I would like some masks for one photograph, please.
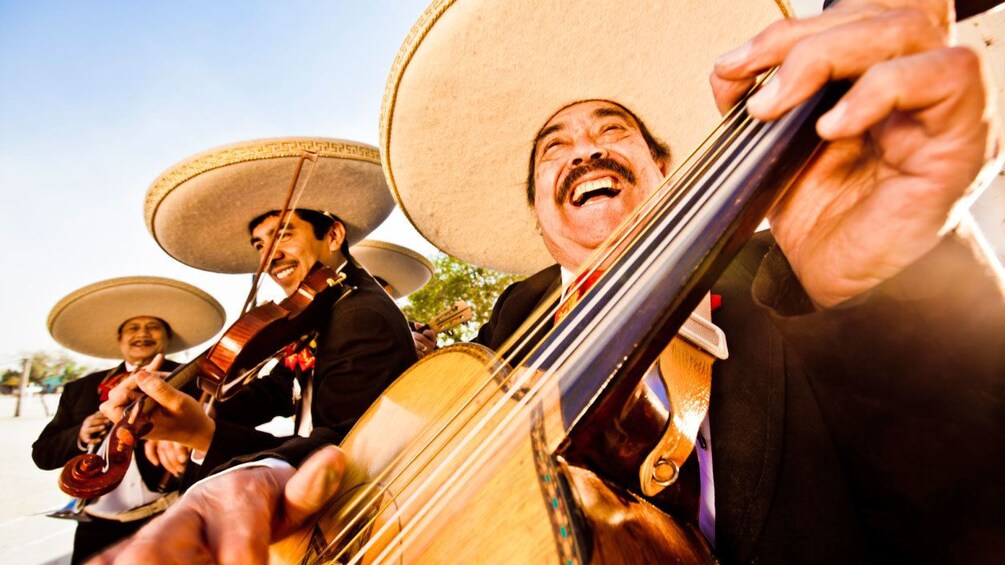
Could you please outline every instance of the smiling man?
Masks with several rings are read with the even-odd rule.
[[[215,418],[208,417],[188,398],[167,387],[145,372],[115,391],[101,410],[116,420],[138,386],[162,404],[149,437],[174,441],[197,450],[198,464],[186,475],[186,482],[195,481],[231,458],[278,447],[290,439],[251,429],[278,416],[294,416],[297,436],[318,436],[336,444],[385,387],[417,359],[411,334],[399,309],[373,278],[352,259],[348,245],[362,239],[386,217],[392,207],[375,148],[347,141],[323,139],[281,139],[236,144],[198,155],[165,172],[152,186],[147,199],[156,215],[148,218],[154,235],[169,254],[191,265],[211,271],[253,271],[258,262],[266,259],[266,274],[290,297],[316,265],[326,265],[345,275],[345,283],[352,290],[325,313],[304,346],[289,349],[269,373],[251,382],[231,400],[215,404]],[[316,161],[303,174],[303,193],[297,209],[282,219],[276,208],[302,151],[317,151]],[[162,221],[179,210],[200,209],[228,209],[226,217],[207,224],[189,215]],[[202,168],[207,162],[215,165],[178,183],[177,171]],[[277,241],[273,255],[265,258],[273,238]],[[250,153],[258,159],[245,160]]]
[[[772,2],[745,3],[742,15],[725,2],[695,4],[602,3],[575,10],[513,2],[481,2],[478,11],[451,8],[404,47],[385,100],[384,155],[400,204],[419,231],[442,250],[480,266],[536,274],[504,291],[477,341],[502,352],[539,305],[554,304],[553,288],[569,290],[576,275],[716,125],[713,109],[728,110],[763,71],[781,65],[775,76],[746,106],[760,120],[776,119],[832,79],[848,79],[855,87],[815,125],[826,144],[770,215],[771,233],[756,234],[712,288],[722,301],[712,316],[729,343],[729,358],[713,364],[707,412],[679,481],[649,500],[699,528],[720,562],[846,562],[918,560],[982,561],[996,555],[1005,520],[989,501],[1002,491],[1001,375],[1005,373],[1005,300],[1001,282],[956,214],[986,163],[991,172],[1003,141],[977,55],[951,43],[951,7],[941,2],[860,2],[852,0],[807,20],[778,22],[715,59],[704,49],[778,7]],[[593,444],[588,468],[640,496],[647,492],[646,453],[626,455],[628,440],[613,432],[618,442]],[[584,527],[582,551],[597,556],[609,551]],[[619,515],[619,526],[638,535],[645,523]],[[486,225],[505,227],[483,238],[467,230]],[[703,100],[710,71],[714,99]],[[494,63],[504,57],[521,63],[511,68]],[[671,371],[662,377],[680,383],[685,375]],[[464,105],[492,99],[480,112]],[[526,194],[513,190],[521,177],[526,179]],[[689,409],[686,404],[670,404],[671,414]],[[635,281],[622,274],[625,294]],[[919,470],[939,460],[938,472]],[[660,546],[658,531],[646,546]],[[712,21],[723,27],[708,35]],[[704,72],[690,68],[706,60]],[[433,136],[442,144],[431,153]]]
[[[679,522],[699,528],[713,554],[684,554],[647,521],[650,508],[642,465],[628,481],[610,471],[638,433],[606,421],[614,446],[598,445],[592,470],[617,496],[599,498],[561,469],[579,463],[559,453],[535,451],[539,482],[518,500],[464,501],[491,518],[468,529],[464,510],[452,511],[447,531],[514,541],[552,537],[538,558],[544,562],[699,562],[825,563],[925,561],[990,562],[997,558],[1005,525],[997,495],[1003,491],[1002,392],[1005,310],[1002,285],[954,214],[984,167],[1002,148],[978,56],[951,43],[954,14],[948,2],[846,0],[818,17],[778,22],[783,2],[655,2],[629,0],[566,3],[523,0],[460,2],[433,5],[405,40],[388,83],[382,125],[384,164],[399,202],[421,233],[449,254],[479,265],[535,275],[505,290],[477,340],[500,351],[542,300],[554,299],[613,230],[657,187],[670,164],[654,138],[665,140],[678,163],[716,127],[716,106],[725,111],[769,68],[780,67],[774,80],[746,105],[757,119],[774,120],[833,79],[852,80],[854,87],[816,126],[826,143],[771,214],[773,234],[756,235],[714,286],[723,301],[712,317],[729,339],[730,359],[714,365],[708,411],[694,454],[668,490],[698,492],[698,508],[670,507]],[[265,560],[264,538],[281,536],[334,496],[348,463],[337,448],[327,448],[298,469],[243,470],[220,478],[106,558],[153,559],[167,546],[181,554]],[[218,500],[260,511],[241,538],[218,536],[214,510]],[[497,528],[511,504],[549,512],[544,532]],[[478,548],[486,562],[510,562],[514,553],[461,537],[430,541]],[[550,435],[558,423],[534,429],[507,428],[551,446],[576,439]],[[419,553],[433,522],[405,517],[403,531],[414,527]],[[634,543],[636,551],[617,560],[605,558]],[[520,402],[538,402],[531,386]],[[618,367],[590,367],[604,376]],[[714,99],[706,92],[711,71]],[[555,482],[551,463],[565,480]]]
[[[118,358],[123,361],[112,369],[98,371],[66,384],[55,415],[32,446],[32,458],[41,469],[58,469],[76,456],[99,447],[111,423],[98,409],[111,390],[132,372],[149,363],[156,355],[181,351],[198,345],[220,330],[225,320],[223,308],[209,295],[185,283],[157,277],[129,277],[109,280],[89,285],[68,295],[53,308],[48,321],[49,331],[59,343],[79,353],[102,358]],[[82,562],[95,552],[134,532],[153,517],[164,510],[177,495],[178,480],[165,481],[165,468],[174,475],[181,475],[187,455],[155,443],[141,441],[126,477],[114,491],[82,504],[82,519],[75,532],[72,562]],[[165,360],[161,368],[172,371],[179,364]],[[192,385],[185,391],[194,395],[197,389]]]
[[[614,103],[596,100],[584,102],[565,108],[556,113],[537,136],[531,156],[527,187],[528,201],[535,211],[545,246],[559,264],[577,269],[605,241],[630,213],[637,209],[669,173],[671,157],[669,149],[650,134],[628,110]],[[651,163],[656,166],[640,167],[637,163]],[[538,192],[538,185],[548,189]]]

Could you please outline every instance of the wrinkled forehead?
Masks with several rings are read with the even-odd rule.
[[[633,112],[623,105],[613,101],[604,99],[590,99],[573,102],[561,108],[550,116],[538,132],[534,139],[535,145],[547,136],[566,128],[570,122],[577,120],[584,119],[591,122],[611,116],[623,117],[631,126],[639,127],[640,122]]]

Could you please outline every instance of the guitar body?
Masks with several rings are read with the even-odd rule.
[[[568,465],[558,453],[565,439],[557,391],[543,389],[530,393],[535,380],[493,364],[493,352],[476,344],[460,344],[436,351],[401,376],[358,422],[342,444],[348,464],[339,495],[314,524],[271,546],[271,560],[275,563],[351,562],[440,563],[568,563],[713,562],[700,537],[626,490],[606,483],[589,470]]]

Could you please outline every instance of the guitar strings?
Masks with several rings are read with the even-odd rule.
[[[670,192],[668,199],[664,190],[671,181],[678,178],[687,178],[688,174],[682,175],[676,173],[664,181],[658,190],[646,200],[645,204],[636,211],[631,216],[617,233],[613,243],[606,244],[603,250],[594,255],[593,260],[589,262],[591,271],[608,262],[616,251],[620,249],[625,242],[631,240],[631,236],[640,226],[641,219],[648,216],[661,204],[672,203],[681,197],[680,183],[675,181],[674,190]],[[514,393],[519,391],[521,387],[514,386],[512,382],[506,382],[511,380],[515,374],[524,374],[528,376],[537,373],[540,367],[519,367],[498,386],[500,390],[507,385],[511,386],[512,392],[506,393],[491,410],[488,417],[484,417],[476,431],[470,431],[465,428],[455,432],[452,438],[456,438],[457,434],[468,431],[468,437],[461,441],[465,445],[475,437],[480,429],[487,425],[489,419],[511,401]],[[536,330],[543,328],[549,321],[549,319],[557,306],[549,309],[549,317],[539,316],[533,330],[516,334],[524,338],[521,340],[511,340],[501,348],[500,353],[495,356],[495,360],[499,362],[505,362],[505,358],[510,351],[524,347],[533,336]],[[556,373],[556,369],[549,369],[543,376],[537,379],[537,383],[529,394],[525,394],[523,400],[518,401],[518,405],[507,418],[507,422],[512,420],[531,398],[535,398],[543,386],[550,383]],[[718,150],[712,155],[707,154],[699,162],[699,171],[708,169],[712,158],[721,153],[726,144],[720,144]],[[383,498],[401,475],[400,471],[394,478],[381,489],[380,496],[369,500],[376,502]],[[349,530],[362,514],[358,514],[332,541],[332,544]],[[483,392],[486,386],[497,380],[499,371],[495,369],[487,381],[479,388],[479,392]],[[387,472],[395,466],[391,465],[378,475],[377,480],[370,484],[382,484],[381,479],[387,479]],[[394,518],[399,516],[404,508],[412,503],[407,499],[401,505],[396,513],[388,522],[388,524],[395,522]],[[459,416],[475,399],[473,398],[460,408],[447,424]],[[375,521],[391,503],[388,504],[368,520],[368,525],[372,526]],[[473,418],[478,415],[485,409],[485,405],[476,408],[475,413],[468,417],[468,423]],[[414,455],[412,462],[433,443],[429,442],[420,448],[419,452]],[[736,111],[734,110],[723,120],[723,124],[729,122],[735,117]],[[366,533],[367,528],[359,528],[356,538]],[[443,439],[438,437],[446,425],[434,434],[434,439]],[[692,161],[697,151],[683,163],[686,165]],[[696,173],[694,167],[685,171],[692,176]],[[486,442],[481,451],[490,448],[490,442]],[[411,477],[405,486],[409,485],[417,477]],[[382,534],[376,534],[371,539],[378,540]],[[391,502],[397,502],[395,495],[391,495]],[[455,475],[462,473],[463,469],[455,470]],[[405,532],[398,533],[398,538],[404,537]],[[455,445],[454,449],[455,454],[461,452]],[[704,146],[712,136],[711,134],[702,145]],[[360,556],[369,548],[360,550]],[[574,290],[578,288],[582,283],[575,285]],[[721,123],[717,131],[724,126]],[[435,474],[426,481],[432,480]],[[410,524],[417,521],[413,518]],[[448,459],[454,455],[448,454]],[[505,431],[505,427],[498,427]],[[372,502],[366,506],[372,506]],[[386,533],[386,527],[382,533]],[[415,499],[414,494],[411,500]],[[354,538],[352,541],[359,541]],[[434,453],[434,457],[438,454]]]
[[[457,496],[459,490],[470,481],[471,475],[488,462],[487,458],[496,450],[501,449],[503,439],[499,439],[503,433],[520,436],[520,430],[507,426],[517,417],[522,416],[526,417],[527,404],[538,396],[545,387],[550,385],[558,371],[551,370],[538,380],[533,389],[519,401],[502,423],[498,424],[496,430],[501,430],[497,438],[488,437],[473,453],[465,454],[465,459],[459,466],[451,471],[445,470],[449,474],[446,480],[438,480],[435,484],[444,484],[445,488],[434,494],[406,523],[374,561],[379,562],[389,558],[400,558],[400,554],[405,551],[407,540],[412,530],[427,528],[445,506]],[[388,519],[387,524],[393,524],[437,477],[432,474],[417,489],[410,500],[401,501],[396,510],[395,514]],[[491,413],[455,448],[454,452],[441,462],[439,470],[444,470],[450,462],[450,458],[456,456],[469,443],[475,439],[480,429],[489,423]],[[378,541],[386,532],[388,525],[372,536],[369,546]],[[364,554],[369,547],[364,547],[357,556]],[[560,360],[554,366],[561,367]],[[742,123],[751,123],[746,118]],[[701,167],[707,171],[708,166]]]
[[[650,207],[651,207],[651,206],[650,205]]]

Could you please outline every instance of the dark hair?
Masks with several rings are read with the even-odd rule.
[[[622,105],[612,101],[603,100],[621,109],[631,117],[638,126],[641,133],[654,160],[658,163],[670,164],[671,160],[671,152],[669,147],[666,143],[652,135],[644,123],[633,112]],[[541,129],[535,136],[529,162],[526,189],[528,204],[533,208],[536,192],[534,181],[535,164],[537,141],[541,134]],[[582,100],[568,105],[560,109],[557,113],[573,105],[588,101]]]
[[[173,330],[170,325],[164,320],[158,317],[146,316],[158,320],[164,327],[169,341],[173,338]],[[135,316],[124,321],[118,326],[117,331],[117,336],[121,338],[123,328],[127,322],[138,317],[143,317],[142,315],[140,316]]]
[[[333,225],[337,222],[345,226],[345,222],[333,214],[309,209],[295,209],[293,212],[296,216],[310,224],[314,235],[316,239],[322,240]],[[250,221],[248,228],[249,234],[253,232],[262,222],[268,218],[278,216],[279,210],[273,210],[258,216]],[[347,261],[350,257],[349,250],[348,239],[346,236],[343,240],[340,246],[340,252]]]

